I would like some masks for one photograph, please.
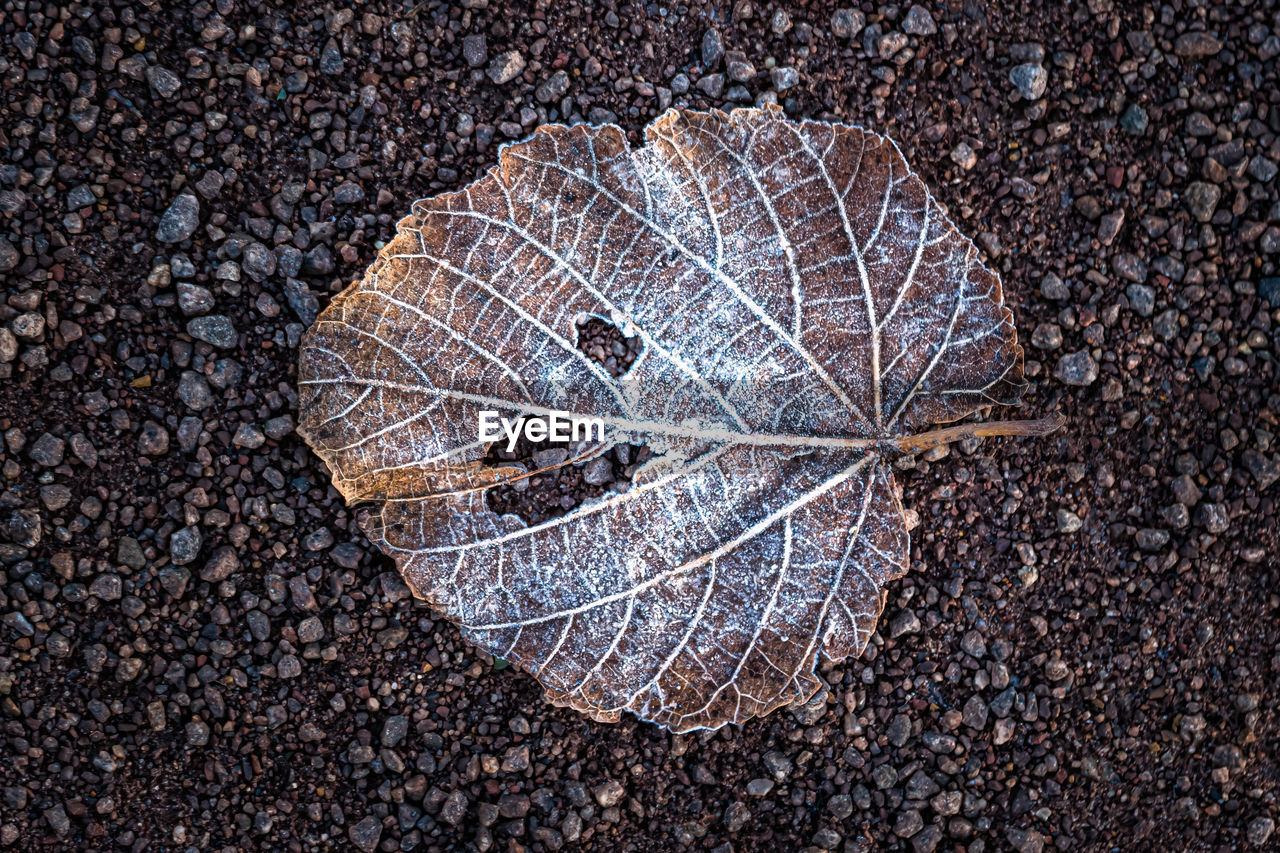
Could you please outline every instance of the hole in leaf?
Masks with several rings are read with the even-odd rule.
[[[593,360],[600,364],[615,378],[623,376],[631,367],[641,350],[640,336],[626,337],[618,327],[599,317],[590,317],[577,325],[577,348]]]
[[[619,444],[595,456],[589,455],[592,442],[555,441],[548,439],[533,441],[526,436],[526,425],[531,419],[521,419],[517,429],[519,439],[511,451],[505,438],[490,444],[483,464],[494,467],[516,464],[528,471],[549,469],[490,489],[485,493],[486,505],[497,514],[515,514],[531,526],[567,514],[587,500],[609,493],[621,493],[628,489],[635,471],[654,456],[647,446],[635,444]],[[641,351],[639,336],[628,338],[615,326],[600,318],[592,317],[577,325],[577,348],[616,378],[627,373]],[[586,456],[582,461],[568,462],[576,456]]]

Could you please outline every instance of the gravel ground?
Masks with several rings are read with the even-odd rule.
[[[310,6],[198,0],[193,5],[5,3],[0,17],[0,566],[0,847],[39,850],[735,850],[1275,849],[1279,817],[1280,478],[1280,193],[1280,14],[1272,2],[870,4],[625,5],[437,3]],[[413,199],[461,186],[494,161],[497,145],[550,120],[616,121],[633,137],[668,105],[721,106],[777,99],[791,115],[856,121],[889,134],[1001,273],[1028,349],[1028,416],[1060,409],[1071,423],[1048,440],[992,440],[934,453],[902,471],[906,505],[919,513],[910,575],[892,586],[882,627],[864,656],[823,672],[831,687],[806,708],[704,736],[676,737],[633,720],[606,727],[543,704],[532,680],[463,645],[454,628],[411,599],[389,561],[374,552],[294,430],[296,342],[319,305],[362,271]]]

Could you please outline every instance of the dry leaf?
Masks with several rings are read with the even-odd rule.
[[[645,147],[632,151],[619,127],[549,126],[500,152],[500,166],[461,191],[418,202],[362,280],[333,300],[304,339],[301,361],[301,433],[331,469],[334,483],[348,501],[376,504],[366,531],[397,562],[412,590],[459,624],[466,639],[535,675],[553,701],[610,722],[625,710],[678,731],[722,725],[806,701],[818,687],[817,655],[836,661],[862,651],[882,610],[884,585],[907,570],[908,534],[888,459],[899,453],[970,435],[1044,432],[1049,421],[962,426],[920,435],[930,423],[958,420],[984,405],[1015,402],[1023,388],[1021,351],[999,284],[888,139],[854,127],[787,120],[773,108],[719,113],[669,111],[647,128]],[[528,474],[519,468],[486,466],[477,424],[482,408],[525,417],[563,411],[604,420],[606,440],[577,446],[577,462],[629,440],[655,452],[629,488],[534,526],[486,508],[485,489]],[[643,346],[628,374],[616,380],[574,346],[577,319],[606,317]]]

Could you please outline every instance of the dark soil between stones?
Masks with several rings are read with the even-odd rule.
[[[0,848],[32,850],[959,850],[1274,849],[1280,809],[1280,509],[1277,505],[1280,401],[1280,13],[1273,2],[828,4],[678,4],[426,2],[273,6],[255,1],[57,4],[17,1],[0,10],[0,559]],[[1062,410],[1070,425],[1047,440],[973,442],[928,454],[900,472],[906,506],[917,514],[910,575],[891,586],[882,626],[864,656],[823,670],[831,688],[807,707],[708,735],[675,737],[632,719],[607,727],[543,703],[533,680],[464,645],[453,627],[413,599],[296,435],[296,343],[320,305],[360,274],[415,199],[459,188],[494,162],[497,147],[547,121],[616,121],[632,139],[669,104],[730,107],[775,99],[794,117],[848,120],[888,134],[1001,276],[1028,353],[1027,417]]]

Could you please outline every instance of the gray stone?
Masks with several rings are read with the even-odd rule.
[[[849,8],[844,8],[834,12],[830,21],[830,27],[833,37],[846,40],[851,39],[860,33],[865,26],[866,20],[865,14],[861,10]]]
[[[957,741],[955,736],[931,730],[922,733],[921,738],[922,743],[931,751],[938,755],[950,754],[955,750]]]
[[[805,726],[815,725],[827,712],[827,701],[830,696],[830,690],[823,686],[806,702],[802,705],[791,707],[791,714],[800,725]]]
[[[86,184],[79,184],[72,189],[67,195],[67,208],[71,211],[75,211],[96,204],[97,198],[90,187]]]
[[[353,569],[357,568],[365,552],[353,542],[343,542],[336,545],[330,552],[330,556],[336,564],[344,568]],[[383,593],[391,600],[399,600],[407,597],[411,594],[405,584],[395,575],[389,573],[382,576]]]
[[[510,819],[517,819],[525,817],[532,807],[531,797],[521,793],[506,793],[499,798],[498,807],[498,814],[502,817]]]
[[[145,75],[148,83],[154,92],[162,98],[167,99],[171,98],[181,89],[181,79],[173,72],[161,66],[151,66],[146,69]]]
[[[1247,827],[1247,838],[1250,844],[1261,847],[1267,843],[1273,833],[1275,824],[1273,818],[1263,816],[1251,820]]]
[[[892,621],[890,628],[890,638],[897,638],[906,634],[919,632],[921,624],[918,618],[912,610],[906,610],[899,613]]]
[[[146,565],[146,558],[137,539],[131,536],[122,536],[118,543],[116,558],[117,562],[136,570]]]
[[[46,323],[44,315],[35,311],[30,311],[18,315],[10,321],[10,327],[16,336],[25,340],[37,341],[43,338]]]
[[[46,432],[39,436],[27,452],[33,462],[42,467],[51,468],[60,465],[64,458],[66,444],[64,440]]]
[[[532,456],[534,465],[538,468],[550,468],[564,464],[568,458],[569,454],[568,450],[563,447],[551,447],[533,451]]]
[[[213,405],[213,396],[208,382],[204,376],[193,371],[185,371],[180,378],[178,392],[179,399],[189,408],[195,411],[200,411]]]
[[[977,162],[977,157],[976,153],[970,145],[963,141],[959,141],[949,154],[951,160],[957,164],[961,169],[967,171],[973,168]]]
[[[271,621],[267,615],[258,609],[250,609],[245,615],[244,619],[254,640],[258,642],[265,642],[271,635]]]
[[[1089,386],[1098,378],[1099,369],[1097,363],[1086,349],[1076,352],[1065,355],[1060,358],[1055,369],[1055,376],[1065,384],[1076,386]]]
[[[181,281],[176,285],[178,307],[187,316],[201,315],[209,312],[215,306],[215,300],[213,295],[207,288],[190,282]]]
[[[1190,515],[1186,506],[1179,503],[1175,503],[1161,509],[1160,514],[1162,520],[1170,527],[1177,529],[1185,529],[1190,523]]]
[[[569,76],[564,70],[560,70],[539,85],[535,92],[536,99],[541,103],[548,103],[557,101],[567,93],[569,86]]]
[[[95,597],[105,601],[120,600],[123,591],[121,577],[114,573],[104,573],[97,576],[89,586],[89,593]]]
[[[225,183],[225,178],[221,173],[214,169],[210,169],[204,173],[198,181],[194,184],[196,190],[206,199],[212,199],[217,197],[221,192]]]
[[[1172,340],[1176,335],[1179,327],[1179,311],[1175,308],[1170,308],[1160,314],[1153,322],[1153,331],[1161,338],[1166,341]]]
[[[1005,689],[994,698],[989,704],[989,709],[999,717],[1005,717],[1009,715],[1017,698],[1017,694],[1014,688],[1011,686]]]
[[[196,448],[200,436],[203,430],[203,424],[200,419],[192,416],[185,416],[179,424],[177,435],[180,448],[185,452],[190,452]]]
[[[290,277],[298,275],[302,267],[303,257],[301,250],[294,246],[284,245],[275,247],[273,253],[276,257],[276,271],[283,276]]]
[[[794,67],[786,66],[774,68],[770,70],[770,79],[774,89],[780,92],[790,89],[797,85],[799,81],[799,74]]]
[[[15,246],[6,238],[0,237],[0,272],[8,272],[14,269],[18,264],[21,258],[20,254]]]
[[[364,853],[372,853],[377,847],[381,837],[383,829],[381,822],[377,817],[370,815],[351,826],[348,831],[349,840],[358,849]]]
[[[920,812],[914,809],[909,809],[900,813],[893,827],[893,833],[901,838],[909,838],[917,834],[924,826],[924,822]]]
[[[1201,181],[1195,181],[1188,186],[1185,196],[1188,209],[1198,222],[1209,222],[1212,218],[1221,197],[1221,188],[1215,184]]]
[[[29,637],[34,636],[35,632],[35,628],[24,614],[19,611],[12,611],[5,614],[2,620],[2,624],[7,628],[16,632],[22,636]]]
[[[304,575],[293,575],[288,582],[289,593],[294,606],[302,610],[314,610],[318,606],[313,593]]]
[[[751,814],[750,807],[742,801],[735,801],[726,808],[723,819],[726,829],[731,833],[736,833],[744,827],[750,818]]]
[[[1070,289],[1062,279],[1054,273],[1050,272],[1042,280],[1040,287],[1040,293],[1045,298],[1054,301],[1062,301],[1068,299],[1071,294]]]
[[[906,743],[911,734],[911,722],[909,717],[905,714],[896,714],[886,731],[886,733],[889,743],[895,747],[901,747]]]
[[[237,334],[231,319],[223,315],[210,315],[193,318],[187,322],[186,330],[192,337],[216,347],[225,349],[234,347],[237,341]]]
[[[919,4],[915,4],[909,10],[901,26],[906,33],[919,36],[930,35],[937,33],[937,25],[929,11]]]
[[[726,68],[729,79],[734,82],[747,82],[752,80],[756,74],[756,68],[752,63],[742,58],[735,57],[728,62]]]
[[[266,442],[266,437],[262,429],[255,424],[241,423],[232,439],[232,445],[248,449],[255,449],[260,447]]]
[[[288,278],[285,284],[285,292],[286,300],[290,308],[306,326],[310,326],[316,318],[319,312],[318,297],[311,291],[306,283],[294,278]]]
[[[1195,516],[1196,522],[1202,526],[1211,534],[1217,535],[1226,532],[1230,526],[1230,518],[1226,505],[1218,503],[1204,503],[1198,507]]]
[[[183,567],[170,565],[163,568],[157,573],[162,587],[169,595],[176,599],[182,598],[185,593],[191,577],[190,571]]]
[[[1135,541],[1141,551],[1148,552],[1157,552],[1167,544],[1170,538],[1170,534],[1164,530],[1153,528],[1141,528],[1135,535]]]
[[[1061,327],[1055,323],[1040,323],[1033,331],[1031,338],[1031,345],[1039,349],[1052,350],[1060,348],[1063,342]]]
[[[463,39],[463,56],[468,65],[473,68],[477,68],[485,64],[488,60],[487,40],[485,35],[481,34],[466,35]]]
[[[1174,52],[1180,57],[1197,59],[1218,54],[1223,48],[1222,42],[1210,34],[1202,31],[1183,33],[1174,42]]]
[[[169,542],[170,561],[175,565],[181,566],[193,562],[199,554],[202,544],[202,536],[199,528],[188,526],[175,531],[171,536]]]
[[[322,526],[308,534],[302,539],[302,544],[305,549],[309,551],[316,551],[323,550],[333,545],[334,538],[330,530],[326,527]]]
[[[275,254],[260,243],[252,242],[244,247],[241,262],[242,269],[249,274],[252,279],[260,282],[274,274],[277,264],[277,259]]]
[[[985,639],[981,632],[975,629],[966,632],[961,639],[961,649],[967,654],[977,659],[981,659],[986,655],[987,647]]]
[[[939,786],[928,773],[923,770],[918,770],[908,779],[905,789],[906,798],[914,800],[925,800],[941,790]]]
[[[597,803],[604,808],[616,806],[621,802],[625,795],[625,789],[621,783],[615,780],[609,780],[596,787],[593,791],[593,795]]]
[[[1126,295],[1133,310],[1142,317],[1150,317],[1154,312],[1156,294],[1154,288],[1144,284],[1129,284],[1126,290]]]
[[[277,674],[280,678],[291,679],[299,677],[302,673],[302,664],[295,654],[287,654],[282,656],[276,665]]]
[[[168,451],[170,441],[168,432],[163,426],[150,420],[146,420],[143,424],[138,438],[137,447],[139,453],[148,456],[161,456]]]
[[[837,794],[828,801],[827,808],[830,813],[838,820],[844,820],[850,817],[853,812],[853,805],[852,800],[849,794]]]
[[[335,188],[332,196],[335,202],[341,204],[354,204],[360,202],[364,197],[364,193],[363,189],[357,181],[344,181]]]
[[[839,832],[833,829],[827,828],[821,828],[813,836],[811,840],[814,846],[821,850],[833,850],[837,849],[842,838]]]
[[[958,814],[962,806],[963,794],[959,791],[945,791],[939,793],[931,799],[930,805],[938,814],[946,816]]]
[[[1280,307],[1280,277],[1268,277],[1263,279],[1259,282],[1258,289],[1258,295],[1273,308]]]
[[[408,730],[408,718],[403,715],[395,715],[388,718],[384,723],[381,735],[381,742],[384,747],[393,748],[399,745],[406,735]]]
[[[235,550],[232,546],[227,545],[217,548],[201,570],[200,575],[202,580],[213,583],[223,581],[240,569],[241,565]]]
[[[185,732],[187,743],[192,746],[204,746],[208,744],[210,737],[210,730],[207,724],[199,720],[194,720],[186,724],[185,728]]]
[[[1280,254],[1280,227],[1276,226],[1272,226],[1267,228],[1258,242],[1259,250],[1265,254]],[[1280,209],[1280,204],[1277,204],[1273,210]]]
[[[1135,135],[1141,135],[1147,130],[1149,119],[1146,109],[1135,103],[1129,106],[1120,118],[1120,126],[1129,133]]]
[[[1250,448],[1245,450],[1242,455],[1242,461],[1245,467],[1254,478],[1257,484],[1257,490],[1261,492],[1266,490],[1280,478],[1280,464],[1268,458],[1254,449]]]
[[[1105,245],[1110,246],[1119,234],[1126,216],[1122,208],[1101,217],[1098,232],[1099,240]]]
[[[297,634],[299,639],[303,644],[317,642],[325,637],[325,632],[324,626],[322,620],[315,616],[308,616],[300,622],[297,629]]]
[[[344,69],[345,63],[336,41],[330,38],[326,43],[322,51],[319,63],[319,69],[322,73],[332,75],[341,73]]]
[[[512,747],[506,750],[500,766],[503,773],[519,773],[527,769],[530,765],[530,755],[528,746]]]
[[[498,55],[489,65],[486,74],[494,84],[501,85],[509,82],[521,74],[526,66],[526,61],[521,53],[516,50],[510,50]]]
[[[1027,830],[1013,828],[1006,830],[1006,839],[1012,847],[1020,853],[1042,853],[1044,845],[1044,838],[1039,832],[1033,829]]]
[[[701,77],[695,84],[696,88],[708,97],[713,100],[719,99],[723,92],[724,88],[724,75],[719,73],[713,73]]]
[[[1015,66],[1009,73],[1009,79],[1025,99],[1034,101],[1042,97],[1047,87],[1048,81],[1048,75],[1045,69],[1038,63],[1025,63]]]
[[[193,193],[185,192],[177,196],[160,218],[155,237],[160,241],[167,243],[178,243],[190,238],[198,226],[200,217],[200,204],[198,199]]]
[[[1280,169],[1275,162],[1261,155],[1255,155],[1250,161],[1248,168],[1249,174],[1262,183],[1268,183],[1275,177]]]
[[[887,790],[897,784],[899,777],[897,770],[892,764],[882,763],[874,768],[871,775],[873,781],[879,790]]]
[[[606,456],[599,456],[584,465],[582,471],[583,480],[587,483],[593,485],[604,485],[612,480],[612,461]]]
[[[62,836],[68,833],[71,827],[70,819],[67,814],[62,804],[58,804],[44,810],[42,813],[47,823],[56,835]]]
[[[440,814],[441,819],[452,826],[458,826],[466,816],[468,804],[468,799],[465,793],[459,790],[454,790],[446,799],[441,809]]]
[[[724,54],[723,39],[718,30],[711,28],[704,33],[701,43],[701,59],[704,70],[708,70],[716,66]]]

